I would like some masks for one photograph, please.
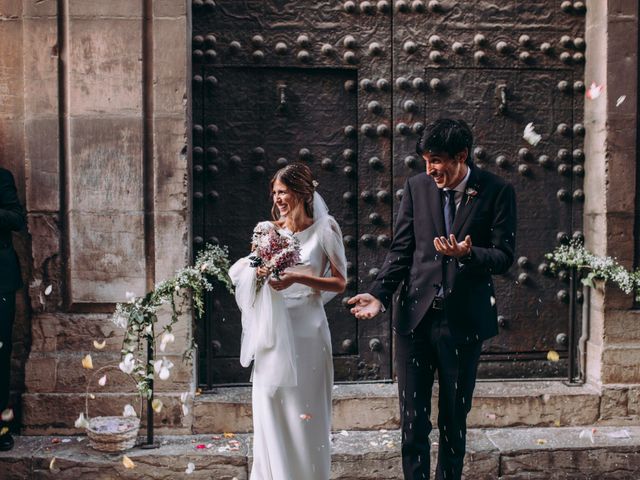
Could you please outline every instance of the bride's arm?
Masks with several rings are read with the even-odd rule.
[[[335,266],[331,262],[331,277],[320,277],[294,271],[285,271],[280,276],[280,280],[272,279],[269,280],[270,285],[276,290],[281,290],[287,288],[294,283],[299,283],[307,286],[313,289],[317,290],[341,293],[346,289],[346,281],[342,275]]]

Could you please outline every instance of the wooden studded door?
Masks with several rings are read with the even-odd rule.
[[[270,217],[269,179],[277,169],[295,160],[307,163],[320,183],[318,188],[342,227],[349,264],[348,290],[327,307],[332,337],[337,382],[392,379],[392,346],[389,313],[366,323],[354,320],[344,305],[344,299],[366,288],[383,260],[393,233],[393,222],[405,179],[424,170],[423,162],[415,156],[415,143],[425,123],[446,114],[467,120],[476,134],[474,164],[505,177],[516,186],[519,212],[517,265],[496,281],[501,334],[486,344],[479,373],[484,377],[543,377],[563,375],[566,369],[567,301],[566,271],[551,277],[543,254],[572,236],[580,238],[583,161],[581,149],[584,47],[584,3],[543,0],[528,2],[405,1],[193,0],[193,234],[195,251],[207,242],[229,245],[232,261],[246,254],[251,231],[256,222]],[[240,317],[232,297],[219,291],[207,301],[207,316],[198,324],[199,380],[202,387],[248,382],[249,372],[239,366]],[[529,122],[543,138],[537,146],[530,145],[521,136]],[[548,363],[545,353],[553,348],[561,353],[561,362]]]

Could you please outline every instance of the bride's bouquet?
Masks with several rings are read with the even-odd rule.
[[[252,253],[249,259],[253,268],[266,267],[274,278],[279,279],[279,275],[286,269],[292,267],[300,262],[300,244],[297,238],[292,235],[285,235],[280,233],[273,226],[260,223],[254,230],[252,237]],[[266,281],[266,277],[257,277],[256,290],[259,291]]]

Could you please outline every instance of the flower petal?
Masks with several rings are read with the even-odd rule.
[[[76,428],[82,429],[88,427],[88,421],[85,417],[83,412],[81,412],[76,420],[74,424]]]
[[[82,364],[83,368],[88,369],[93,369],[93,364],[92,359],[90,354],[87,354],[82,360]]]
[[[559,354],[555,351],[554,350],[550,350],[547,354],[547,359],[552,362],[558,362],[560,358]]]
[[[105,386],[107,381],[107,375],[105,374],[98,380],[98,384],[101,386]]]
[[[186,474],[191,474],[195,470],[195,466],[194,463],[190,462],[189,462],[185,471]]]
[[[152,406],[153,410],[157,413],[160,413],[162,409],[163,405],[163,403],[159,398],[158,400],[157,398],[152,401]]]
[[[44,292],[45,296],[47,296],[51,294],[52,290],[52,285],[48,285],[45,290]]]
[[[14,413],[12,409],[10,408],[6,408],[8,409],[3,410],[1,414],[0,415],[1,420],[5,422],[9,422],[13,420],[14,418]]]
[[[106,343],[106,339],[101,342],[96,341],[98,340],[94,340],[93,343],[94,348],[98,349],[96,350],[101,350],[105,347]]]
[[[133,416],[137,416],[137,414],[133,406],[129,404],[126,404],[123,411],[123,416],[126,417]]]
[[[131,469],[135,468],[135,464],[128,456],[124,455],[122,461],[123,464],[125,468],[130,469]]]

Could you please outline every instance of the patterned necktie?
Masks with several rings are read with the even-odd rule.
[[[454,221],[456,211],[455,198],[455,190],[444,190],[444,196],[443,209],[445,224],[445,228],[447,237],[452,233],[452,229]]]

